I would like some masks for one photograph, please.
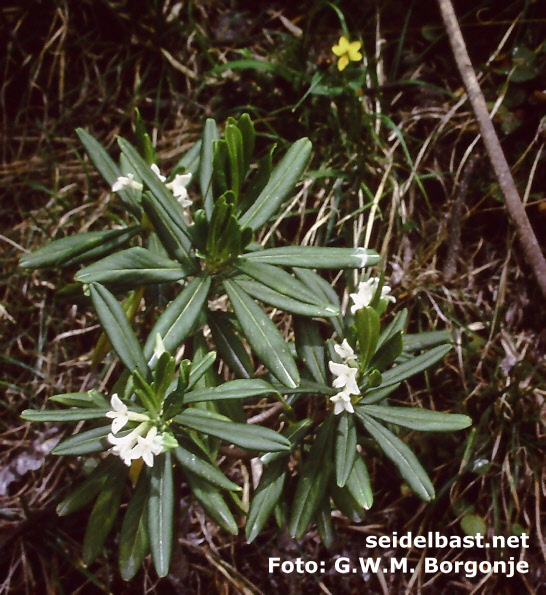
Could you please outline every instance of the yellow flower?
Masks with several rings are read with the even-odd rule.
[[[341,71],[346,68],[350,61],[358,61],[362,60],[362,55],[360,51],[361,45],[362,45],[360,41],[349,42],[344,36],[341,36],[337,45],[335,45],[331,48],[334,54],[339,57],[338,64],[338,70]]]

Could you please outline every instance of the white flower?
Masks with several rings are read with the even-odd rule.
[[[158,166],[156,164],[152,164],[151,167],[152,170],[157,176],[160,180],[162,182],[166,181],[166,177],[162,175],[160,171]]]
[[[335,345],[334,348],[335,352],[343,359],[346,364],[350,362],[356,362],[357,359],[354,351],[345,338],[341,345]]]
[[[186,174],[176,174],[174,179],[170,182],[165,185],[169,188],[182,206],[184,208],[191,206],[192,202],[188,197],[188,193],[186,187],[190,181],[192,176],[191,172]]]
[[[119,456],[127,466],[130,466],[132,460],[140,457],[140,455],[135,451],[138,439],[149,427],[149,422],[145,422],[134,428],[128,435],[121,437],[115,437],[112,433],[108,434],[108,442],[113,445],[111,452]]]
[[[353,314],[360,309],[369,306],[377,290],[379,282],[379,278],[373,277],[365,281],[359,283],[356,293],[351,293],[350,296],[354,303],[351,307],[351,313]],[[386,299],[387,301],[396,302],[396,297],[389,295],[391,288],[387,285],[383,285],[381,292],[381,298]]]
[[[138,190],[143,190],[143,185],[135,180],[134,181],[134,176],[132,173],[128,173],[127,176],[119,176],[116,181],[112,186],[112,191],[115,192],[126,189],[131,188]]]
[[[345,365],[330,361],[329,366],[330,371],[337,377],[333,382],[333,387],[343,389],[343,392],[356,395],[361,394],[356,381],[356,375],[358,371],[358,368]]]
[[[139,422],[149,421],[149,417],[144,414],[129,411],[127,407],[119,398],[117,394],[113,394],[110,403],[113,410],[106,413],[106,417],[112,419],[112,433],[116,434],[126,425],[128,421],[141,421]]]
[[[163,434],[157,435],[157,429],[154,425],[148,432],[146,437],[138,436],[136,445],[133,450],[133,458],[142,458],[148,467],[153,467],[153,457],[159,455],[163,449]]]
[[[348,411],[350,413],[354,413],[354,409],[351,400],[351,396],[346,392],[342,391],[334,396],[330,397],[330,400],[335,404],[334,409],[334,415],[340,414],[344,411]]]

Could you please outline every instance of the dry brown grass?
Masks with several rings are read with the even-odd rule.
[[[493,178],[482,160],[470,183],[460,221],[462,230],[455,273],[447,283],[442,276],[451,221],[450,210],[465,161],[477,150],[477,129],[462,97],[436,93],[428,87],[385,87],[382,97],[366,97],[365,112],[395,120],[413,160],[409,164],[399,138],[376,118],[360,140],[333,141],[334,122],[348,122],[343,103],[330,111],[328,99],[316,98],[290,111],[303,94],[283,80],[263,73],[228,72],[219,77],[204,76],[212,66],[235,58],[237,48],[248,47],[253,54],[284,60],[295,27],[301,27],[310,55],[329,59],[329,44],[340,33],[329,12],[314,11],[315,42],[306,27],[307,4],[286,9],[275,5],[265,11],[244,3],[202,2],[173,18],[176,2],[165,2],[163,11],[141,13],[128,2],[57,1],[28,5],[12,2],[2,8],[0,111],[2,115],[0,178],[1,259],[0,304],[2,406],[0,472],[5,492],[0,498],[0,592],[231,593],[349,593],[364,588],[374,593],[537,593],[546,586],[544,541],[546,481],[543,451],[545,434],[545,309],[511,232]],[[369,462],[377,500],[363,524],[336,517],[337,539],[329,553],[313,530],[296,542],[272,526],[251,546],[218,530],[184,492],[180,502],[180,527],[171,576],[158,583],[148,565],[126,586],[117,576],[113,542],[101,560],[86,570],[78,560],[85,515],[58,520],[53,507],[82,472],[82,463],[47,456],[40,446],[59,437],[57,426],[24,425],[17,415],[26,407],[40,408],[56,392],[76,391],[91,385],[90,352],[100,332],[86,304],[60,300],[54,292],[72,279],[72,271],[30,272],[17,270],[18,256],[50,239],[86,229],[98,229],[110,215],[109,193],[82,155],[73,129],[85,125],[111,149],[116,134],[130,135],[133,107],[141,110],[164,161],[173,164],[196,137],[205,116],[214,115],[220,120],[243,104],[252,106],[262,132],[286,138],[313,133],[315,142],[314,168],[346,171],[346,180],[335,175],[305,183],[284,220],[278,220],[273,233],[311,243],[338,236],[365,241],[382,252],[400,307],[409,307],[413,331],[446,328],[455,330],[456,347],[443,366],[401,394],[399,398],[441,410],[468,412],[476,430],[451,437],[407,435],[440,493],[434,505],[425,505],[399,487],[398,475],[378,455]],[[508,535],[520,527],[531,532],[532,547],[523,553],[532,571],[509,582],[426,575],[343,576],[328,572],[317,577],[269,575],[266,560],[272,556],[331,561],[332,556],[406,556],[417,565],[421,551],[362,551],[362,534],[460,532],[459,521],[470,510],[482,517],[491,533]],[[544,182],[542,145],[531,103],[523,128],[505,144],[517,178],[539,229],[544,221],[540,192]],[[459,84],[447,54],[430,52],[415,26],[407,32],[403,78],[419,78],[459,94]],[[383,10],[376,33],[372,6],[354,17],[372,54],[385,36],[389,47],[371,65],[376,69],[392,64],[403,23]],[[501,37],[514,21],[502,12],[491,26],[496,44],[476,43],[476,54],[497,57],[507,53],[515,39]],[[428,551],[427,556],[493,560],[501,551]],[[493,97],[499,84],[492,69],[484,68],[484,86]],[[232,462],[240,476],[250,475],[245,461]],[[489,467],[473,470],[478,459],[487,460]],[[369,217],[374,201],[378,218]]]

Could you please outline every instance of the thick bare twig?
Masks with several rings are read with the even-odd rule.
[[[451,0],[438,0],[438,2],[458,68],[466,88],[474,112],[479,124],[482,137],[488,154],[496,174],[499,185],[504,195],[507,209],[512,220],[516,227],[518,237],[528,261],[534,273],[544,297],[546,298],[546,260],[543,255],[526,213],[487,109],[486,103],[468,54]]]

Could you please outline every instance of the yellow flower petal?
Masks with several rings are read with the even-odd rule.
[[[350,42],[347,52],[351,61],[358,61],[362,59],[362,55],[359,50],[360,50],[362,44],[358,41],[356,41],[351,43]]]
[[[337,65],[339,71],[343,71],[347,66],[349,64],[349,60],[348,56],[345,54],[340,57]]]

